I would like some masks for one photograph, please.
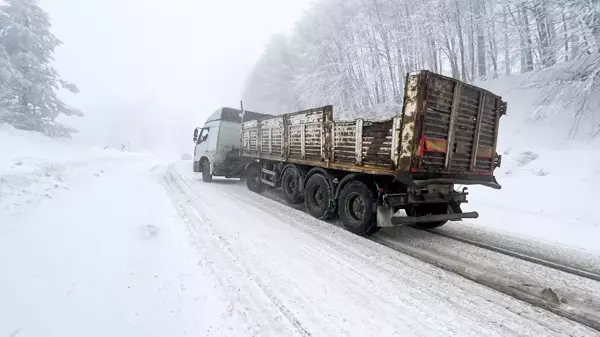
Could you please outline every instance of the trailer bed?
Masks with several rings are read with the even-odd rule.
[[[452,177],[472,178],[483,183],[493,181],[493,172],[500,162],[500,157],[496,153],[499,119],[506,111],[506,105],[499,96],[481,88],[447,77],[427,71],[407,75],[403,108],[394,118],[378,121],[358,119],[350,121],[334,121],[332,105],[255,120],[243,121],[242,126],[242,156],[260,159],[355,172],[392,175],[406,174],[439,178]]]

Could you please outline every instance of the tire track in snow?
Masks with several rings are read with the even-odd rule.
[[[218,241],[218,245],[212,245],[215,252],[224,252],[234,265],[242,269],[242,273],[250,279],[268,299],[283,317],[278,318],[280,321],[284,317],[291,326],[296,335],[308,337],[313,336],[302,325],[300,321],[294,315],[270,290],[261,280],[259,276],[246,268],[243,265],[231,252],[231,245],[225,238],[218,234],[211,228],[212,222],[198,211],[190,210],[190,206],[184,206],[179,202],[177,206],[180,215],[196,228],[193,229],[198,231],[200,223],[208,230],[210,235]],[[201,203],[197,200],[193,200],[194,194],[185,184],[181,184],[183,178],[174,176],[171,170],[166,173],[165,180],[167,185],[174,194],[178,194],[179,197],[183,196],[193,199],[189,202],[197,209],[202,209]],[[253,312],[249,312],[245,309],[244,314],[245,317],[251,316]],[[256,312],[264,311],[264,307],[253,311]],[[212,270],[222,273],[222,270]],[[239,295],[237,299],[241,302]],[[195,235],[200,236],[200,232]]]
[[[349,263],[354,259],[347,259],[354,255],[350,251],[342,253],[343,259],[339,258],[339,254],[331,255],[330,252],[321,250],[318,246],[316,247],[311,246],[306,249],[307,255],[316,253],[321,259],[311,261],[316,265],[318,265],[317,269],[328,268],[329,263],[332,259],[339,267],[346,269],[336,277],[341,277],[346,279],[344,283],[347,288],[356,296],[363,297],[363,303],[376,302],[379,309],[384,316],[393,317],[396,322],[407,327],[413,327],[411,335],[418,336],[440,336],[446,334],[434,334],[430,331],[426,331],[422,325],[430,325],[431,322],[425,323],[423,322],[415,323],[412,318],[400,316],[396,316],[397,312],[391,309],[398,309],[394,300],[394,295],[375,288],[369,288],[368,293],[363,294],[364,290],[363,285],[367,284],[371,287],[374,287],[382,281],[377,277],[382,276],[379,272],[372,273],[368,270],[361,269],[356,265]],[[251,213],[250,207],[255,206],[254,203],[236,203],[236,207]],[[326,315],[319,315],[319,327],[323,327],[332,323]],[[212,209],[205,207],[199,201],[198,206],[202,211],[212,215],[210,218],[218,218],[218,214],[212,213]],[[202,197],[201,193],[186,186],[186,191],[198,197]],[[191,181],[183,176],[179,176],[182,184],[189,183]],[[308,238],[313,238],[312,235],[301,232],[295,232]],[[345,336],[353,334],[349,331],[342,331],[341,335]],[[332,240],[331,244],[324,242],[327,247],[336,247]],[[375,298],[369,298],[369,292],[372,296],[375,290],[378,296]],[[292,268],[293,261],[290,261],[290,265],[282,267],[285,268]],[[356,257],[361,260],[365,258],[357,254]],[[310,308],[319,312],[320,307]],[[412,302],[412,298],[405,298],[406,301]],[[263,199],[259,198],[252,202],[259,202]],[[303,282],[298,279],[298,287]],[[398,283],[397,287],[403,287],[403,284]],[[248,201],[245,197],[239,200]],[[383,327],[384,330],[389,330],[389,327]],[[322,332],[317,335],[327,335]],[[435,327],[429,330],[436,331]],[[286,311],[291,312],[286,306]],[[289,234],[293,231],[285,231]],[[300,321],[294,318],[293,321]],[[253,275],[258,275],[257,271]],[[359,276],[359,281],[355,278]],[[388,276],[383,276],[384,280]],[[435,321],[432,316],[431,321]],[[386,313],[384,309],[388,309]],[[309,330],[303,328],[304,331]]]
[[[173,174],[185,188],[184,194],[191,193],[204,217],[216,221],[212,226],[229,235],[227,239],[235,245],[229,246],[230,254],[237,254],[237,259],[251,262],[262,269],[260,274],[268,280],[276,282],[299,282],[280,286],[274,282],[268,289],[280,295],[298,287],[300,292],[311,291],[299,280],[289,280],[284,277],[294,274],[285,270],[282,275],[270,273],[276,270],[269,261],[255,259],[270,258],[253,251],[252,243],[265,244],[268,249],[276,250],[295,240],[297,246],[292,250],[272,251],[292,260],[283,269],[297,268],[304,269],[303,264],[310,263],[321,269],[326,278],[329,270],[335,274],[333,287],[344,288],[350,299],[340,298],[339,307],[332,312],[347,318],[354,316],[375,332],[378,326],[393,332],[418,336],[459,336],[475,334],[491,336],[560,336],[571,333],[580,336],[595,335],[582,327],[493,291],[398,253],[388,248],[345,232],[341,229],[311,218],[286,206],[248,192],[243,187],[229,184],[204,184],[179,174]],[[295,305],[297,311],[308,310],[326,313],[332,307],[325,303],[312,302],[309,295]],[[315,319],[319,328],[333,321],[322,313]],[[232,223],[233,215],[245,214],[249,217],[238,223]],[[343,332],[343,335],[359,334],[360,328],[354,325],[354,330]],[[289,304],[293,297],[285,296],[278,299]],[[304,311],[302,315],[304,323],[312,315]],[[237,238],[238,233],[250,234],[251,238]],[[352,309],[360,311],[353,315],[343,311]],[[257,269],[252,266],[245,266],[258,274]],[[282,244],[272,241],[284,235],[281,239]],[[438,314],[444,319],[440,325]],[[301,261],[297,262],[293,260],[296,255]],[[315,274],[306,277],[319,277]],[[302,309],[297,306],[307,305]],[[250,225],[248,229],[240,230]]]
[[[562,304],[566,308],[559,308],[548,300],[535,294],[527,289],[509,283],[499,278],[493,278],[488,275],[475,277],[466,269],[457,269],[449,268],[443,263],[438,261],[436,255],[422,249],[417,249],[418,253],[414,253],[410,251],[398,249],[396,245],[400,243],[388,240],[387,241],[378,236],[373,241],[390,248],[429,264],[436,266],[453,274],[461,276],[507,295],[544,309],[555,314],[591,328],[600,331],[600,324],[593,309],[586,306],[579,306],[573,307]],[[228,192],[232,195],[265,210],[270,209],[256,199],[252,199],[245,195],[244,191],[236,191],[236,189],[228,189]],[[312,233],[327,241],[330,245],[335,245],[349,253],[356,254],[354,251],[350,251],[340,245],[340,241],[335,241],[321,235],[312,228],[308,228]],[[281,198],[269,196],[269,198],[286,206],[285,202]],[[386,269],[389,264],[385,264],[381,266]],[[575,302],[575,296],[568,299]],[[307,228],[304,224],[300,224],[301,227]],[[426,256],[426,258],[419,258],[422,256]]]

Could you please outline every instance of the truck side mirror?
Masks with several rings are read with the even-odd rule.
[[[199,131],[197,127],[194,131],[193,141],[196,143],[198,139],[198,131]]]

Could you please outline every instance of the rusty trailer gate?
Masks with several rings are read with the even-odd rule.
[[[405,171],[415,175],[459,176],[466,177],[479,176],[483,181],[493,180],[493,171],[500,163],[500,157],[495,153],[500,118],[506,111],[506,105],[499,96],[478,87],[427,71],[407,75],[403,110],[391,119],[376,121],[359,119],[351,121],[334,121],[332,105],[256,120],[242,122],[242,155],[246,157],[356,172],[397,175]]]
[[[413,153],[416,160],[411,169],[413,172],[426,171],[438,171],[447,173],[493,175],[493,171],[499,163],[496,154],[496,144],[500,117],[506,113],[506,104],[497,96],[480,88],[465,84],[459,81],[430,73],[423,81],[426,86],[426,90],[421,90],[426,96],[420,99],[422,115],[415,128],[421,132],[415,135],[415,139],[419,139],[418,153]]]

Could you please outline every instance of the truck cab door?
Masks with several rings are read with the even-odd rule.
[[[198,130],[198,134],[194,138],[196,139],[195,154],[194,159],[195,161],[199,161],[204,155],[205,157],[209,147],[209,137],[210,128],[203,128]]]

